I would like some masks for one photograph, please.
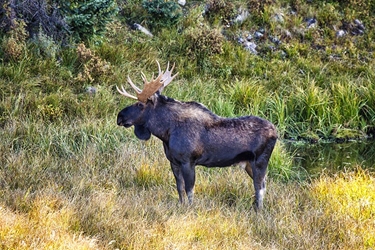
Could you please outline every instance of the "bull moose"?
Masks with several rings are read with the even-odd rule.
[[[159,74],[154,80],[154,75],[149,82],[145,75],[141,72],[144,83],[143,91],[137,87],[128,76],[128,82],[136,92],[137,97],[129,94],[122,85],[120,90],[116,85],[119,94],[137,100],[135,104],[127,107],[120,111],[117,118],[117,124],[126,128],[133,126],[136,137],[142,140],[147,140],[153,135],[160,139],[163,143],[165,154],[170,163],[176,182],[180,203],[185,203],[185,192],[189,203],[193,203],[193,191],[195,183],[195,165],[202,165],[208,167],[224,167],[236,164],[243,165],[246,171],[253,180],[255,192],[255,210],[263,208],[263,199],[266,188],[266,173],[269,160],[277,140],[277,132],[275,126],[270,122],[257,116],[246,116],[235,118],[225,118],[214,114],[202,104],[195,102],[183,102],[161,95],[162,90],[173,80],[178,73],[172,76],[173,67],[169,70],[169,62],[165,71],[161,69],[158,61]]]

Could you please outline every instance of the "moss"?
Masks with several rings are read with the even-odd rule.
[[[341,142],[351,140],[362,140],[367,138],[367,134],[362,131],[357,129],[343,128],[338,128],[333,130],[332,136],[338,141]]]

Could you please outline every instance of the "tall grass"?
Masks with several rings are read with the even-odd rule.
[[[177,204],[178,197],[174,185],[173,177],[158,141],[154,139],[143,145],[131,140],[132,136],[127,133],[126,139],[118,134],[124,141],[104,141],[105,133],[97,134],[98,139],[93,144],[83,132],[82,139],[88,145],[79,151],[73,149],[70,157],[55,154],[53,150],[40,150],[38,155],[27,144],[17,153],[9,149],[8,154],[2,156],[4,164],[2,173],[0,238],[4,248],[44,249],[48,248],[117,249],[159,249],[170,248],[189,249],[193,248],[204,249],[262,249],[277,248],[310,249],[354,248],[359,249],[374,247],[373,228],[374,201],[372,196],[374,180],[370,173],[360,170],[333,176],[324,175],[308,184],[277,177],[284,174],[276,168],[290,161],[279,159],[288,157],[279,144],[271,160],[264,212],[256,213],[252,208],[253,194],[252,181],[241,168],[211,169],[197,167],[196,201],[193,206],[182,206]],[[62,147],[75,144],[66,138],[68,143],[56,142]],[[108,143],[117,145],[102,152],[101,147],[107,147]],[[353,218],[348,218],[347,214],[353,214]],[[33,134],[29,137],[39,137]]]

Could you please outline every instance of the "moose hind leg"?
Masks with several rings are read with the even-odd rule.
[[[259,159],[258,161],[251,164],[252,166],[253,181],[255,192],[255,208],[257,211],[262,209],[263,207],[263,201],[266,190],[266,176],[268,161],[261,160]]]
[[[185,186],[184,177],[183,177],[181,168],[179,165],[171,163],[171,167],[176,181],[176,184],[179,197],[179,201],[181,204],[184,203],[184,198]]]
[[[246,161],[245,164],[245,170],[252,179],[253,179],[253,174],[250,162],[248,161]]]

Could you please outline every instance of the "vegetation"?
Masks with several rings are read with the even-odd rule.
[[[166,65],[167,61],[175,62],[179,75],[165,91],[166,95],[180,100],[201,102],[221,116],[257,115],[266,118],[277,125],[281,139],[305,139],[309,141],[361,139],[373,136],[375,129],[374,21],[375,3],[365,0],[338,1],[333,0],[321,1],[278,0],[274,1],[194,1],[182,7],[171,1],[57,1],[32,0],[19,3],[15,1],[2,1],[0,15],[0,127],[0,249],[7,249],[256,249],[371,249],[375,247],[375,216],[375,181],[373,172],[359,165],[353,170],[335,174],[324,173],[313,178],[297,166],[281,141],[277,145],[270,164],[265,210],[257,214],[252,209],[252,181],[241,168],[213,169],[197,168],[196,203],[192,206],[179,206],[173,177],[159,141],[154,138],[146,142],[139,142],[131,131],[116,126],[117,111],[132,102],[116,94],[116,85],[126,85],[127,74],[136,82],[141,82],[140,71],[149,75],[156,70],[155,59]],[[251,53],[240,39],[248,39],[257,44],[255,53]],[[142,25],[153,33],[152,37],[132,28],[134,23]],[[38,18],[31,19],[35,4],[40,4]],[[56,33],[57,27],[63,28],[65,33]]]

